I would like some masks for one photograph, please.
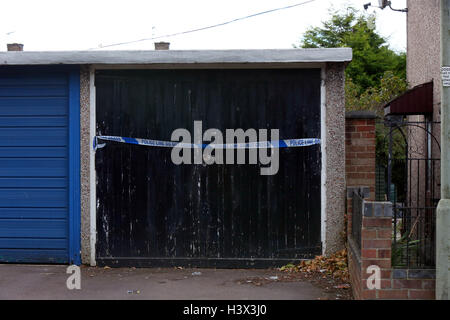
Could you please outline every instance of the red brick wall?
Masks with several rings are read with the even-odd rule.
[[[363,299],[369,299],[382,298],[383,292],[387,289],[391,289],[391,262],[392,216],[386,217],[363,217],[361,236],[361,243],[362,279],[362,283]],[[381,268],[381,290],[371,290],[367,288],[367,278],[371,275],[366,272],[367,268],[372,265],[375,265]]]
[[[364,115],[353,115],[349,112],[346,117],[346,176],[347,186],[367,186],[370,190],[370,195],[369,199],[374,200],[375,198],[375,149],[376,145],[375,132],[375,119],[373,115],[369,115],[367,119],[362,118]]]
[[[392,268],[391,263],[392,231],[392,205],[388,202],[364,202],[361,235],[361,250],[358,250],[350,234],[348,237],[348,261],[350,278],[355,299],[361,300],[374,299],[435,299],[435,270],[427,269],[404,269]],[[380,289],[369,289],[367,286],[367,280],[370,275],[366,271],[370,265],[375,265],[379,267],[381,272],[380,283]]]

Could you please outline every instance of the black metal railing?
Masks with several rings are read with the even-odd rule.
[[[429,117],[425,117],[423,121],[408,121],[408,117],[395,117],[383,119],[384,126],[378,126],[377,147],[377,170],[376,200],[384,199],[393,203],[393,229],[392,262],[393,267],[418,268],[433,268],[435,264],[435,250],[436,208],[440,198],[440,187],[439,183],[440,175],[440,141],[439,137],[440,123],[431,121]]]
[[[422,208],[412,207],[394,208],[394,238],[392,252],[392,265],[396,267],[421,268],[431,268],[435,266],[435,227],[436,207],[426,207]]]
[[[395,201],[393,201],[393,209],[394,213],[393,222],[394,231],[392,253],[392,265],[396,267],[421,268],[431,268],[435,266],[435,249],[436,211],[437,205],[439,201],[439,194],[438,185],[435,180],[438,175],[435,170],[439,170],[440,163],[440,159],[412,158],[405,159],[406,177],[406,181],[404,195]]]
[[[364,199],[360,191],[355,190],[353,191],[352,202],[352,221],[351,234],[354,241],[354,242],[359,250],[361,250],[361,237],[362,223],[362,219],[363,199]]]
[[[386,195],[386,167],[378,163],[376,164],[375,181],[375,200],[378,201],[385,201],[387,200]]]

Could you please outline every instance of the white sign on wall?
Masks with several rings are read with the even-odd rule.
[[[450,67],[448,66],[442,66],[441,69],[442,83],[444,87],[450,87]]]

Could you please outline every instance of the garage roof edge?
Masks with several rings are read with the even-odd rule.
[[[0,65],[37,65],[60,64],[205,64],[238,63],[242,64],[261,63],[305,63],[340,62],[344,63],[352,60],[352,48],[319,48],[317,49],[268,49],[246,50],[178,50],[118,51],[35,51],[13,52],[0,52]]]

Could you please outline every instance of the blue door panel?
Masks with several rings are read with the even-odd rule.
[[[73,202],[76,198],[69,192],[77,192],[72,183],[78,169],[70,167],[72,163],[77,164],[71,157],[80,155],[73,154],[69,140],[77,137],[77,132],[72,130],[79,129],[79,86],[78,69],[68,70],[62,68],[22,68],[0,68],[0,262],[29,263],[66,263],[79,261],[79,247],[76,241],[77,236],[70,233],[77,229],[72,220],[77,214],[72,214]],[[70,123],[73,116],[76,124]]]
[[[67,159],[61,158],[4,158],[0,160],[0,177],[63,177],[67,176]]]
[[[68,233],[67,227],[67,221],[63,220],[43,219],[2,219],[0,222],[0,233],[3,239],[6,238],[26,238],[30,239],[37,238],[67,238]]]
[[[10,263],[67,263],[69,259],[68,260],[68,256],[67,249],[41,249],[0,249],[0,261]]]
[[[68,82],[66,75],[59,72],[51,73],[53,72],[41,72],[37,77],[36,74],[27,73],[22,71],[20,72],[12,72],[0,74],[0,86],[4,87],[5,86],[38,86],[67,85]]]
[[[68,107],[68,97],[0,97],[0,116],[62,116],[67,115]]]
[[[3,207],[64,207],[68,205],[67,189],[55,188],[40,188],[32,189],[19,188],[15,189],[0,189],[0,202]]]
[[[2,177],[4,178],[0,178],[0,188],[60,188],[68,188],[68,183],[66,178],[50,177],[44,177],[22,178],[23,177],[6,178]]]
[[[62,97],[67,96],[68,92],[67,84],[62,84],[60,85],[41,85],[19,86],[10,86],[6,85],[0,87],[0,97],[50,97],[48,96],[55,97]]]
[[[32,117],[26,116],[28,117],[20,116],[5,116],[0,118],[0,127],[59,127],[63,127],[67,125],[67,118],[63,116],[52,116],[54,117],[46,116],[36,116]]]
[[[61,127],[29,127],[25,128],[0,128],[0,146],[62,146],[67,145],[68,135],[67,128]]]
[[[18,208],[0,208],[0,219],[7,219],[5,218],[12,219],[67,219],[67,208],[35,208],[37,207],[30,208],[26,208],[20,207]]]
[[[23,238],[0,238],[0,250],[3,249],[19,248],[20,249],[39,249],[44,247],[48,249],[67,249],[67,238],[41,238],[37,239]]]
[[[0,147],[0,158],[62,158],[67,156],[68,151],[66,147],[32,147],[26,146],[20,147],[16,146],[8,147]]]

